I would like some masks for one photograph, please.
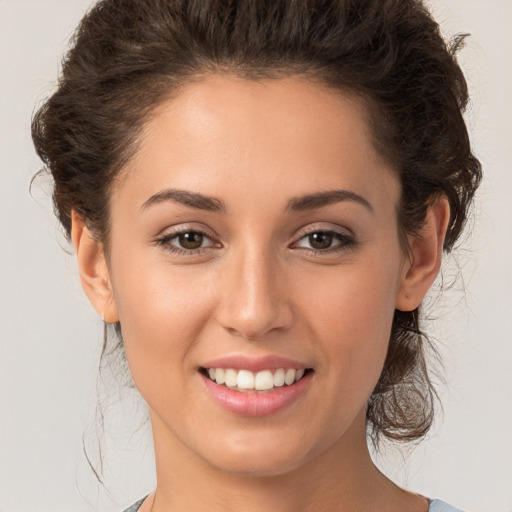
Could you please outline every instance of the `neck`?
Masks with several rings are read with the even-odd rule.
[[[152,423],[155,446],[157,473],[157,488],[146,501],[140,512],[170,512],[186,510],[192,512],[207,510],[211,512],[233,512],[241,510],[245,512],[260,512],[265,509],[280,512],[318,512],[328,510],[339,512],[402,510],[425,512],[428,508],[425,500],[400,489],[379,472],[371,459],[365,437],[365,418],[363,410],[351,427],[337,443],[320,455],[282,474],[261,476],[235,474],[217,468],[190,451],[166,430],[158,418],[152,415]]]

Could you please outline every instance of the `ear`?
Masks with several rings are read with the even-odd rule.
[[[114,299],[109,272],[101,242],[95,239],[86,224],[84,219],[75,211],[73,210],[71,215],[72,227],[71,235],[76,254],[80,278],[82,286],[89,300],[94,308],[106,323],[113,323],[119,321],[116,305]]]
[[[438,274],[442,259],[443,246],[450,217],[450,208],[447,198],[443,196],[436,200],[428,209],[424,225],[418,235],[409,237],[409,259],[403,267],[395,308],[402,311],[412,311],[418,307]]]

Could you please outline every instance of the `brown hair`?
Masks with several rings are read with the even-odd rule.
[[[109,194],[116,176],[136,149],[140,130],[157,104],[178,93],[181,86],[208,73],[232,73],[252,81],[298,75],[336,89],[361,95],[369,109],[376,147],[395,166],[403,188],[397,217],[402,234],[415,234],[421,227],[431,200],[443,194],[449,199],[451,214],[444,249],[450,251],[461,233],[473,195],[481,179],[481,167],[471,150],[463,114],[468,101],[467,84],[454,56],[463,43],[463,35],[446,44],[437,25],[420,0],[102,0],[81,20],[63,64],[58,88],[33,117],[32,135],[38,154],[54,177],[54,208],[69,238],[71,209],[81,214],[108,252],[109,240]],[[375,442],[381,434],[395,440],[417,440],[426,434],[433,420],[435,392],[426,366],[425,345],[428,341],[421,331],[419,310],[408,312],[396,311],[384,370],[367,406],[368,429]],[[118,347],[122,347],[121,327],[117,323]]]

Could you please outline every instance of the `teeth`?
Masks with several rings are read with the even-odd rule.
[[[294,369],[287,369],[285,375],[285,384],[290,385],[295,382],[296,372]]]
[[[276,370],[274,374],[274,386],[279,387],[283,386],[285,382],[285,370],[281,368],[281,369]]]
[[[237,387],[243,389],[254,389],[255,381],[255,377],[253,373],[247,370],[239,370],[236,383]]]
[[[266,390],[274,388],[274,381],[272,372],[269,370],[264,370],[266,371],[261,371],[256,374],[254,384],[254,389],[259,390]]]
[[[284,385],[290,385],[299,380],[305,375],[305,369],[296,370],[291,368],[287,369],[281,368],[274,371],[270,370],[264,370],[256,373],[243,369],[239,370],[219,368],[207,368],[209,378],[219,384],[223,384],[231,388],[235,388],[239,390],[249,390],[264,391],[269,390],[275,387],[281,387]]]
[[[215,369],[215,379],[211,379],[214,380],[219,384],[224,384],[225,382],[225,370],[222,368],[219,368]]]
[[[236,370],[232,369],[226,369],[225,372],[225,385],[229,387],[236,387],[237,385],[237,376],[238,372]]]

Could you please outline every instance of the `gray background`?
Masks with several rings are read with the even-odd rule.
[[[82,434],[89,443],[95,440],[96,368],[102,337],[101,323],[80,289],[74,258],[52,215],[47,179],[37,181],[31,198],[28,192],[29,179],[40,166],[31,144],[29,125],[33,107],[53,90],[60,60],[68,39],[91,0],[0,0],[0,489],[0,512],[69,512],[95,510],[118,511],[151,489],[154,479],[148,430],[123,428],[123,422],[137,423],[145,410],[130,393],[112,392],[106,407],[110,411],[106,437],[105,469],[107,492],[96,484],[82,452]],[[443,272],[448,283],[461,269],[452,289],[434,302],[430,311],[437,318],[429,327],[443,355],[447,385],[441,389],[445,413],[439,416],[430,438],[414,449],[387,448],[376,457],[379,464],[401,484],[431,497],[439,497],[469,511],[512,512],[512,497],[512,200],[511,80],[512,76],[512,0],[433,0],[432,8],[446,36],[469,31],[472,35],[460,59],[469,81],[473,105],[467,117],[475,149],[484,164],[485,182],[477,198],[474,221],[469,224],[464,249],[459,251],[456,260],[447,261]],[[120,407],[112,405],[120,397]]]

